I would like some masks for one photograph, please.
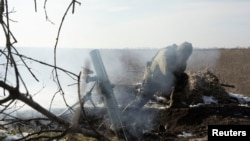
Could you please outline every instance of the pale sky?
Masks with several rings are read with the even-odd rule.
[[[63,26],[58,47],[100,48],[145,48],[143,47],[158,48],[164,47],[174,43],[179,44],[185,41],[191,42],[194,47],[203,47],[207,48],[212,47],[250,47],[250,0],[78,0],[82,5],[76,5],[75,14],[69,13]],[[20,0],[9,0],[9,9],[17,12],[10,14],[11,19],[18,22],[11,22],[11,28],[18,41],[15,47],[53,47],[55,43],[58,27],[67,5],[72,0],[48,0],[47,4],[48,8],[48,16],[55,24],[46,21],[43,6],[43,0],[37,0],[39,12],[35,13],[33,0],[28,1]],[[1,41],[0,46],[5,45]],[[1,38],[4,36],[0,33]]]

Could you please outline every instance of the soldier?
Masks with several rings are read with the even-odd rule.
[[[140,108],[146,104],[149,100],[153,98],[154,94],[158,91],[159,91],[166,96],[169,96],[173,90],[176,92],[181,91],[186,85],[188,81],[188,77],[186,73],[185,73],[187,62],[187,60],[191,54],[193,49],[192,44],[187,42],[185,42],[178,46],[175,44],[171,45],[159,50],[157,54],[153,57],[152,61],[147,63],[147,65],[146,69],[144,73],[143,83],[143,87],[142,91],[136,100],[132,102],[129,106]]]

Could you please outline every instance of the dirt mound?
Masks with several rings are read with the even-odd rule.
[[[214,75],[211,71],[207,70],[205,71],[203,71],[195,73],[188,73],[189,79],[188,84],[185,89],[185,94],[187,98],[186,101],[187,101],[189,105],[201,103],[205,102],[204,99],[204,98],[208,97],[206,98],[210,97],[212,101],[209,102],[220,103],[229,103],[231,102],[230,97],[228,93],[221,85],[219,80],[217,76]]]
[[[152,131],[144,134],[141,138],[141,140],[179,140],[187,140],[197,138],[203,138],[205,141],[207,136],[207,131],[208,125],[244,125],[242,124],[250,125],[250,119],[248,116],[250,113],[250,107],[245,107],[234,105],[221,105],[211,106],[206,105],[206,106],[195,107],[189,108],[171,108],[158,112],[158,116],[155,119],[158,123]],[[148,120],[143,120],[146,121]]]
[[[201,72],[193,73],[188,73],[189,79],[188,84],[181,93],[179,92],[173,94],[179,95],[179,100],[188,105],[188,107],[168,107],[156,102],[155,105],[151,103],[146,106],[139,112],[136,110],[127,114],[123,119],[131,119],[135,117],[138,119],[133,122],[127,124],[130,130],[130,134],[133,129],[133,133],[139,134],[135,140],[141,140],[145,141],[150,140],[150,141],[155,140],[172,140],[176,141],[183,140],[193,140],[191,139],[207,140],[207,131],[208,125],[224,125],[222,124],[234,125],[245,124],[250,125],[250,109],[249,104],[250,100],[238,102],[241,100],[232,100],[232,96],[228,93],[220,83],[219,79],[210,71],[206,70]],[[246,105],[242,106],[242,102]],[[138,117],[139,113],[141,115]]]

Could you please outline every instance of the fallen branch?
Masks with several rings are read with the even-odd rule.
[[[235,87],[234,85],[224,84],[221,83],[221,86],[226,87],[236,88]]]
[[[34,101],[30,98],[26,96],[26,94],[21,93],[18,89],[11,86],[2,81],[0,81],[0,86],[9,92],[8,100],[15,100],[15,99],[19,100],[23,102],[34,109],[39,112],[45,116],[50,120],[57,123],[62,126],[63,126],[66,132],[67,129],[67,132],[72,133],[80,133],[86,136],[93,137],[99,139],[104,139],[104,137],[99,134],[98,134],[92,130],[83,128],[78,125],[75,129],[71,128],[71,123],[55,115]],[[6,99],[3,100],[6,101]],[[106,138],[105,140],[107,140]]]

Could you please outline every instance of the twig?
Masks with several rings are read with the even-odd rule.
[[[44,8],[43,6],[44,10],[46,19],[46,21],[48,21],[52,24],[54,25],[54,22],[51,21],[48,16],[46,7],[47,1],[48,0],[45,0],[44,3]]]
[[[61,86],[58,73],[57,70],[57,59],[56,55],[57,47],[59,40],[60,34],[62,27],[63,24],[67,14],[69,10],[74,3],[74,1],[72,1],[69,5],[64,14],[61,21],[57,34],[56,41],[54,47],[54,63],[55,69],[54,67],[55,73],[55,77],[59,90],[61,93],[63,97],[65,103],[67,107],[69,107],[66,101],[64,94],[64,92]]]
[[[221,83],[221,86],[234,88],[236,87],[234,85],[224,84]]]
[[[0,3],[0,23],[2,24],[3,23],[3,19],[4,7],[4,0],[1,0]]]
[[[55,68],[64,72],[73,76],[77,78],[78,76],[78,75],[68,70],[64,69],[60,67],[55,66],[41,61],[30,57],[26,56],[22,54],[17,53],[19,54],[12,52],[12,54],[19,56],[19,57],[34,61],[35,62],[40,63],[40,64],[48,66],[52,68]]]
[[[36,13],[37,11],[37,4],[36,0],[34,0],[35,10]]]
[[[5,8],[7,12],[6,13],[6,20],[7,22],[6,27],[6,31],[4,25],[5,25],[4,22],[1,24],[5,33],[6,41],[6,47],[8,51],[8,53],[9,59],[7,59],[7,63],[8,65],[8,60],[10,59],[11,66],[12,64],[14,67],[15,76],[16,80],[16,87],[18,90],[19,86],[19,75],[20,75],[15,62],[13,57],[11,53],[12,44],[10,40],[11,35],[10,28],[9,20],[8,7],[8,0],[5,0]],[[4,76],[7,76],[7,71],[6,69],[6,75]],[[8,68],[7,66],[6,68]]]

